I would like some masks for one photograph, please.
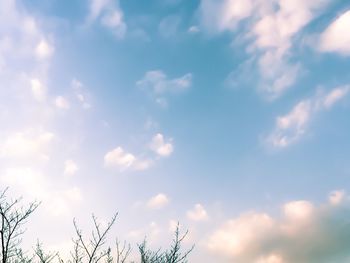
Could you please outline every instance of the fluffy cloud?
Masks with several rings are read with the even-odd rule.
[[[350,203],[343,198],[336,205],[332,202],[316,206],[312,203],[304,200],[288,202],[282,206],[281,216],[272,216],[266,213],[251,212],[242,214],[236,218],[229,220],[213,232],[209,239],[208,246],[209,250],[216,254],[223,256],[232,261],[246,263],[244,262],[267,263],[318,263],[335,262],[344,263],[349,260],[350,254],[348,249],[350,229],[349,221],[350,209]]]
[[[90,0],[90,8],[89,21],[99,20],[102,25],[110,29],[117,38],[123,38],[127,30],[127,27],[124,21],[123,17],[123,13],[119,6],[118,1],[108,0]]]
[[[350,55],[350,36],[349,32],[350,24],[350,10],[349,10],[339,16],[336,20],[331,23],[325,31],[321,34],[320,41],[320,50],[324,52],[335,52],[344,55]]]
[[[190,220],[198,222],[199,221],[204,221],[208,219],[208,215],[207,212],[204,207],[200,204],[196,204],[193,209],[188,211],[187,214],[187,216]]]
[[[265,93],[271,98],[276,98],[295,83],[298,71],[301,69],[299,64],[290,62],[294,38],[316,15],[318,10],[324,6],[327,1],[321,0],[304,1],[300,0],[293,1],[287,0],[270,0],[266,1],[254,0],[241,1],[237,0],[201,0],[200,10],[202,25],[207,28],[212,32],[219,32],[228,31],[237,33],[251,43],[246,52],[254,53],[257,58],[257,65],[260,71],[261,81],[260,85]],[[238,24],[243,28],[243,32],[238,31]]]
[[[62,96],[57,96],[55,100],[55,105],[57,108],[66,110],[70,108],[70,105],[68,100]]]
[[[65,175],[69,175],[70,176],[75,174],[79,169],[78,165],[72,160],[66,160],[64,164],[64,173]]]
[[[323,110],[331,108],[337,102],[341,99],[345,97],[350,90],[350,86],[342,86],[336,88],[325,94],[313,98],[300,101],[289,113],[283,116],[277,117],[275,130],[268,138],[269,143],[277,147],[285,147],[300,139],[301,136],[305,133],[307,126],[311,120],[314,115]]]
[[[150,145],[150,149],[160,156],[166,157],[171,155],[174,149],[171,138],[167,141],[165,140],[163,135],[159,133],[153,137],[151,142]]]
[[[105,162],[105,165],[110,166],[118,166],[123,168],[127,168],[131,166],[136,160],[136,158],[133,154],[129,153],[127,153],[120,147],[118,147],[110,151],[106,154],[104,158]]]
[[[161,193],[160,193],[150,199],[147,203],[147,207],[151,209],[159,209],[164,208],[167,204],[168,206],[169,201],[168,197],[165,194]]]
[[[152,165],[152,161],[150,160],[145,160],[137,158],[136,156],[130,153],[124,151],[123,147],[118,147],[106,153],[104,157],[104,163],[106,167],[117,167],[122,171],[124,171],[128,169],[137,170],[144,170],[148,169]]]
[[[346,196],[346,194],[344,190],[338,190],[331,192],[329,195],[329,202],[334,205],[336,205],[340,204],[345,200]]]
[[[36,158],[45,160],[49,159],[48,153],[50,144],[54,138],[54,134],[46,131],[30,129],[22,132],[16,132],[8,135],[8,136],[0,145],[0,157],[15,158]]]
[[[45,59],[51,57],[54,52],[54,48],[44,39],[40,40],[40,41],[36,47],[35,51],[38,58],[43,59]]]
[[[33,94],[34,99],[41,102],[45,100],[46,98],[47,89],[46,88],[39,79],[31,79],[30,81],[32,94]]]

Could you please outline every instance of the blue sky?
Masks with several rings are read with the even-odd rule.
[[[174,223],[179,220],[183,228],[191,231],[186,244],[197,244],[192,256],[192,262],[239,262],[272,263],[348,262],[350,200],[348,196],[350,169],[349,111],[350,107],[350,5],[345,1],[315,0],[246,0],[153,0],[29,1],[1,0],[0,5],[0,106],[0,178],[2,187],[9,186],[13,195],[23,195],[27,200],[42,199],[42,205],[30,224],[26,239],[39,237],[51,249],[66,251],[73,233],[72,218],[76,217],[84,228],[89,229],[89,215],[93,212],[105,221],[116,211],[121,212],[113,234],[136,245],[146,234],[152,246],[165,246],[170,239]],[[52,224],[60,227],[52,230]]]

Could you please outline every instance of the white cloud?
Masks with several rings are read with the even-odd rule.
[[[339,16],[336,20],[331,23],[325,31],[321,34],[320,39],[320,50],[324,52],[335,52],[344,55],[350,55],[350,36],[349,32],[350,24],[350,9]]]
[[[345,191],[343,190],[338,190],[331,192],[329,195],[329,202],[333,205],[338,205],[345,201],[346,195]]]
[[[150,168],[151,168],[154,163],[154,161],[150,159],[142,159],[138,158],[136,162],[134,162],[133,167],[134,170],[141,171],[146,170]]]
[[[208,0],[201,0],[200,10],[202,22],[202,24],[207,28],[213,31],[217,31],[232,30],[236,29],[238,23],[243,19],[248,17],[252,14],[253,8],[253,1],[249,0],[245,1],[219,0],[220,1]]]
[[[64,164],[64,173],[65,175],[69,175],[70,176],[75,174],[79,169],[78,165],[72,160],[66,160]]]
[[[90,22],[92,21],[99,20],[102,25],[110,29],[115,36],[120,39],[124,37],[126,33],[127,29],[126,23],[124,21],[123,17],[123,13],[119,6],[119,2],[111,0],[90,0],[90,11],[89,18]]]
[[[139,156],[135,156],[134,154],[127,152],[120,146],[106,153],[104,157],[104,163],[106,167],[118,167],[122,172],[128,169],[132,170],[136,170],[140,171],[149,169],[156,161],[143,155]],[[174,149],[172,142],[172,139],[165,140],[164,136],[159,133],[153,137],[151,143],[150,141],[149,147],[153,152],[162,157],[166,157],[171,155]]]
[[[43,72],[47,71],[42,67],[47,65],[49,59],[54,52],[54,45],[46,40],[48,39],[47,35],[40,27],[40,25],[36,19],[25,10],[18,1],[10,0],[2,0],[0,3],[0,36],[0,68],[7,66],[5,71],[19,74],[18,71],[27,72],[40,68]]]
[[[12,188],[10,189],[16,189],[23,195],[27,195],[37,200],[40,200],[44,209],[49,212],[53,216],[61,216],[73,212],[75,205],[83,201],[83,197],[80,189],[76,187],[68,187],[64,189],[57,189],[50,179],[42,174],[40,171],[30,168],[23,168],[18,167],[14,168],[7,168],[0,178],[1,182]]]
[[[300,33],[305,26],[316,17],[318,10],[324,6],[327,1],[321,0],[315,0],[307,1],[297,0],[293,1],[287,0],[270,0],[266,1],[256,0],[238,1],[240,0],[202,0],[199,8],[202,25],[207,28],[212,32],[220,32],[227,31],[239,33],[237,38],[241,38],[250,43],[247,52],[252,53],[257,59],[257,64],[260,74],[260,86],[262,90],[270,99],[274,99],[280,96],[290,87],[294,84],[301,66],[297,63],[290,62],[295,36]],[[237,27],[240,22],[242,25]]]
[[[312,203],[307,201],[293,201],[295,202],[290,202],[284,205],[283,209],[284,213],[285,216],[287,220],[291,220],[295,222],[300,221],[305,221],[309,219],[310,219],[314,212],[314,207]]]
[[[38,44],[35,49],[37,57],[41,59],[45,59],[51,57],[54,52],[54,47],[49,44],[45,39],[42,39]]]
[[[163,135],[159,133],[153,137],[151,142],[150,145],[150,149],[160,156],[166,157],[171,155],[174,149],[172,142],[172,139],[167,140],[167,141],[165,140]]]
[[[158,194],[150,199],[147,203],[147,207],[151,209],[159,209],[163,208],[167,205],[169,204],[169,199],[165,194],[161,193]]]
[[[111,1],[107,0],[91,0],[90,3],[90,15],[91,19],[97,19],[109,3]]]
[[[47,90],[46,88],[39,79],[30,79],[31,89],[33,96],[36,100],[41,102],[45,100],[46,98],[46,94]]]
[[[325,109],[331,109],[338,101],[346,96],[350,90],[349,86],[342,86],[335,88],[326,94],[309,99],[304,100],[300,101],[287,115],[277,117],[276,122],[276,126],[274,132],[272,132],[268,138],[268,142],[277,147],[285,147],[299,140],[303,134],[305,134],[307,126],[312,119],[314,115]]]
[[[276,254],[270,254],[272,255],[264,256],[262,257],[257,260],[256,263],[285,263],[285,262],[282,257]]]
[[[117,166],[122,168],[123,169],[127,168],[133,165],[133,164],[136,160],[136,158],[133,154],[125,152],[121,147],[118,147],[110,151],[105,155],[104,160],[106,166]]]
[[[188,29],[188,33],[195,34],[200,32],[200,30],[198,26],[190,26]]]
[[[343,86],[345,87],[341,87],[333,89],[323,100],[323,103],[324,107],[329,108],[330,108],[337,102],[345,96],[347,95],[350,90],[350,86]]]
[[[208,219],[208,215],[207,212],[204,207],[200,204],[196,204],[193,209],[188,211],[187,214],[187,216],[190,220],[198,222],[200,221],[204,221]]]
[[[154,98],[157,103],[164,107],[167,106],[167,101],[164,96],[167,94],[178,93],[184,91],[188,89],[192,86],[192,74],[188,73],[180,77],[172,79],[169,79],[167,75],[163,71],[159,70],[152,70],[154,71],[149,71],[145,73],[144,77],[140,80],[136,82],[137,87],[150,93]]]
[[[136,170],[145,170],[149,168],[150,168],[153,163],[151,160],[137,158],[136,156],[130,153],[124,151],[123,147],[118,147],[106,153],[104,157],[104,163],[106,167],[117,167],[122,171],[129,169]]]
[[[57,108],[66,110],[70,108],[70,105],[68,100],[62,96],[57,96],[55,100],[55,105]]]
[[[0,145],[0,157],[17,158],[37,158],[46,160],[49,159],[48,153],[50,144],[55,137],[53,133],[45,131],[39,130],[34,130],[30,129],[22,132],[16,132],[9,135]]]
[[[159,94],[171,92],[177,92],[185,90],[191,87],[192,83],[192,74],[189,73],[177,78],[172,79],[168,79],[167,75],[160,70],[155,70],[153,71],[148,71],[143,78],[136,83],[139,88],[152,90],[151,91],[156,94]]]
[[[291,112],[286,115],[277,118],[276,123],[276,127],[275,131],[270,138],[269,138],[273,146],[284,147],[289,145],[299,139],[305,132],[306,126],[310,120],[310,116],[312,113],[312,107],[310,101],[306,100],[300,102],[295,106]]]
[[[80,103],[82,105],[83,109],[90,109],[91,107],[90,99],[90,95],[86,90],[84,87],[84,86],[79,80],[75,79],[74,78],[71,82],[71,86],[75,93],[75,95],[77,99]]]
[[[266,213],[260,212],[252,212],[244,213],[237,217],[227,221],[213,232],[208,241],[208,249],[213,253],[222,258],[239,263],[251,262],[260,263],[322,263],[335,262],[346,263],[350,255],[348,248],[350,230],[350,226],[347,222],[349,217],[349,202],[343,201],[343,206],[335,206],[331,204],[323,204],[316,206],[311,202],[304,200],[299,200],[286,203],[282,207],[282,211],[281,215],[272,216]]]

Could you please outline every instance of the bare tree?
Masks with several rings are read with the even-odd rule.
[[[179,224],[178,222],[175,232],[175,236],[172,244],[170,249],[165,251],[166,252],[161,252],[161,249],[154,251],[147,249],[146,239],[143,243],[139,245],[139,250],[141,258],[141,263],[187,263],[188,254],[189,255],[195,247],[193,246],[188,250],[182,253],[182,243],[188,234],[188,230],[181,236],[179,228]]]
[[[41,243],[38,240],[36,246],[34,250],[35,254],[39,261],[39,263],[51,263],[54,259],[58,258],[58,252],[50,252],[50,251],[46,253],[43,248]]]
[[[15,261],[20,260],[24,253],[19,249],[19,245],[21,242],[21,236],[24,232],[24,229],[22,227],[26,222],[28,218],[36,209],[39,205],[39,202],[34,202],[30,203],[27,207],[19,206],[19,204],[22,198],[7,201],[6,195],[8,188],[7,188],[2,192],[0,194],[0,217],[1,223],[0,227],[1,251],[1,263],[7,263],[11,261]],[[24,256],[22,258],[24,261]],[[16,259],[12,258],[16,257]]]
[[[1,263],[52,263],[56,259],[61,263],[65,262],[57,252],[45,252],[39,240],[34,249],[34,256],[28,257],[19,246],[21,242],[21,236],[24,232],[23,226],[26,222],[28,218],[36,209],[40,203],[36,202],[29,203],[27,207],[20,206],[21,198],[8,201],[6,196],[7,189],[0,193],[0,216],[1,220],[0,224],[0,255]],[[90,237],[84,237],[81,229],[79,228],[75,219],[73,221],[76,237],[73,241],[74,247],[71,253],[71,259],[66,261],[69,263],[97,263],[102,260],[106,263],[126,263],[131,253],[131,246],[125,242],[121,244],[117,238],[115,250],[106,246],[107,236],[115,222],[118,214],[116,212],[104,228],[93,214],[92,216],[94,226]],[[169,250],[162,251],[160,248],[154,251],[147,248],[146,239],[142,244],[138,245],[141,263],[187,263],[187,258],[189,254],[193,249],[193,245],[189,250],[182,252],[182,243],[189,232],[187,231],[181,236],[178,223],[175,233],[175,237]]]
[[[181,250],[181,245],[184,240],[188,234],[188,230],[183,234],[181,236],[179,229],[179,224],[178,222],[175,232],[175,236],[173,240],[173,243],[170,249],[164,253],[165,261],[167,263],[188,263],[187,258],[194,248],[194,245],[188,250],[182,253]]]
[[[110,248],[106,249],[103,248],[106,242],[107,233],[108,233],[115,222],[116,218],[118,214],[116,213],[108,223],[104,230],[101,226],[96,217],[92,215],[94,225],[94,229],[92,232],[91,237],[87,240],[85,240],[82,234],[82,230],[78,227],[75,218],[73,221],[77,238],[74,242],[75,242],[75,253],[74,251],[75,256],[74,261],[79,262],[86,258],[88,263],[96,263],[105,257],[109,255]]]
[[[120,246],[120,243],[118,239],[116,241],[116,251],[117,249],[116,263],[126,263],[126,261],[131,252],[131,248],[130,244],[126,244],[126,241],[124,241],[123,246]]]

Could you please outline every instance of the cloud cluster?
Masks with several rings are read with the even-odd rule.
[[[350,86],[341,86],[336,88],[325,94],[319,95],[312,98],[303,100],[296,104],[292,110],[286,115],[277,117],[276,121],[276,125],[274,130],[267,138],[268,142],[274,146],[279,147],[286,147],[300,139],[303,134],[305,134],[307,126],[312,119],[314,115],[318,113],[323,110],[327,110],[331,109],[334,105],[348,94],[350,90]]]
[[[282,207],[281,216],[274,216],[261,212],[248,212],[243,214],[236,218],[229,220],[220,227],[214,231],[209,240],[208,245],[209,250],[219,255],[224,255],[229,262],[234,261],[240,263],[250,262],[259,263],[321,263],[334,262],[345,263],[350,259],[350,255],[348,247],[350,240],[350,226],[349,222],[350,210],[350,205],[348,197],[341,191],[335,191],[330,196],[328,204],[316,205],[308,201],[302,200],[285,203]]]
[[[4,88],[0,89],[0,117],[1,129],[0,134],[2,138],[0,145],[0,180],[2,186],[10,186],[12,192],[42,201],[42,206],[45,214],[56,216],[65,215],[73,210],[83,199],[83,195],[80,189],[67,183],[57,183],[62,173],[54,170],[47,174],[47,167],[63,166],[63,162],[60,157],[66,153],[64,147],[60,147],[60,151],[56,151],[57,142],[62,142],[62,136],[57,129],[60,125],[55,117],[56,109],[69,109],[70,105],[64,96],[52,96],[53,91],[50,85],[49,68],[56,49],[53,33],[47,32],[48,25],[43,26],[43,21],[27,11],[21,1],[9,0],[2,0],[0,6],[0,80]],[[78,168],[71,163],[66,163],[65,171],[72,174]]]
[[[122,147],[119,146],[114,149],[106,153],[104,157],[104,163],[106,167],[117,167],[120,171],[133,170],[147,170],[153,165],[155,161],[153,157],[147,158],[142,157],[138,157],[131,153],[125,151]],[[157,133],[152,139],[149,145],[150,150],[154,152],[157,157],[168,157],[173,153],[174,147],[171,139],[166,140],[163,134]]]
[[[277,98],[295,83],[297,75],[300,69],[300,63],[291,62],[294,39],[302,30],[309,23],[317,16],[319,10],[324,7],[327,1],[321,0],[313,0],[307,1],[297,0],[293,1],[285,0],[270,0],[266,1],[256,0],[238,1],[240,0],[202,0],[199,8],[201,16],[202,25],[207,28],[212,32],[219,32],[228,31],[237,33],[250,43],[247,52],[253,56],[259,69],[261,80],[260,85],[269,98]],[[239,72],[231,74],[232,75],[239,75]],[[239,31],[243,28],[243,32]]]
[[[150,149],[160,156],[166,157],[172,154],[174,147],[172,143],[172,139],[170,139],[167,141],[165,141],[165,139],[163,135],[159,133],[153,137],[151,142],[150,145]]]
[[[128,169],[137,170],[145,170],[149,168],[151,166],[152,162],[149,160],[144,160],[140,158],[137,158],[134,154],[126,152],[121,146],[118,147],[106,153],[104,157],[104,163],[106,167],[116,167],[120,169],[120,171],[124,171]]]

